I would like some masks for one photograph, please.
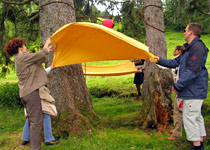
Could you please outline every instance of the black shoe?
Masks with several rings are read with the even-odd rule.
[[[29,144],[30,141],[22,141],[21,145],[25,145]]]
[[[136,98],[136,100],[140,100],[139,99],[141,95],[141,92],[139,92]]]
[[[198,146],[193,146],[191,150],[204,150],[204,147]]]
[[[45,142],[45,145],[57,145],[59,143],[56,141],[52,141],[48,142]]]

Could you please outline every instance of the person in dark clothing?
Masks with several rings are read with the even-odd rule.
[[[137,67],[139,72],[137,73],[135,73],[134,80],[134,84],[136,84],[137,91],[138,93],[137,98],[138,100],[141,95],[141,84],[143,84],[144,76],[144,64],[145,60],[143,59],[139,59],[141,60],[134,60],[134,63],[136,67]]]
[[[208,72],[205,66],[207,58],[208,53],[208,49],[205,45],[200,39],[201,30],[201,26],[196,23],[191,23],[187,25],[184,33],[186,44],[185,43],[186,51],[176,58],[172,60],[168,60],[157,56],[154,57],[158,60],[158,64],[171,68],[174,68],[180,66],[179,75],[179,80],[173,85],[172,90],[177,93],[177,97],[183,99],[183,122],[187,137],[187,140],[193,142],[193,150],[204,150],[203,138],[206,134],[203,117],[201,113],[201,107],[205,98],[206,98],[208,89]]]

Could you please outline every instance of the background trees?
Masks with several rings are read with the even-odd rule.
[[[202,25],[204,34],[205,33],[209,33],[210,32],[209,23],[210,15],[209,4],[209,0],[166,0],[165,3],[165,9],[164,13],[165,17],[165,21],[166,27],[175,29],[175,30],[179,31],[184,29],[186,25],[190,22],[198,22]]]
[[[5,1],[1,2],[0,0],[0,53],[0,67],[1,71],[0,76],[4,76],[6,72],[10,72],[13,67],[13,61],[5,57],[5,53],[3,51],[3,47],[6,41],[10,38],[16,36],[22,37],[26,39],[26,41],[32,41],[30,42],[26,42],[28,43],[27,47],[31,50],[37,50],[39,49],[41,45],[39,28],[38,24],[37,15],[38,9],[37,5],[33,2],[27,1],[28,2],[17,1],[13,2],[13,3],[9,1]]]

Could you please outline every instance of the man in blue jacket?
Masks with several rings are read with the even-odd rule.
[[[158,60],[159,65],[171,68],[174,68],[180,66],[179,79],[173,86],[172,90],[176,92],[178,97],[179,98],[183,99],[183,122],[187,137],[187,140],[193,142],[193,150],[204,150],[203,142],[203,138],[206,134],[203,117],[201,113],[201,108],[203,101],[206,97],[208,89],[208,72],[205,66],[208,52],[208,48],[205,45],[200,39],[201,30],[201,26],[196,23],[191,23],[187,25],[184,34],[186,43],[184,46],[186,47],[186,51],[178,57],[172,60],[168,60],[157,56],[154,57]]]

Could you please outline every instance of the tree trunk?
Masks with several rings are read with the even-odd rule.
[[[5,14],[6,9],[5,11],[5,6],[3,5],[1,14],[0,18],[1,16],[0,25],[0,43],[2,46],[3,42],[3,37],[5,29],[4,20],[5,22],[5,18],[6,12]]]
[[[150,127],[151,128],[157,128],[160,130],[166,130],[169,126],[169,120],[171,120],[172,113],[171,112],[172,104],[172,100],[170,95],[173,82],[173,77],[171,71],[168,69],[158,67],[156,64],[146,61],[143,89],[143,105],[142,110],[140,114],[140,124],[144,128]],[[150,26],[146,25],[146,45],[150,47],[150,52],[158,56],[166,58],[166,44],[165,37],[164,33]],[[163,31],[164,31],[164,22],[163,9],[154,6],[162,6],[161,0],[145,0],[145,6],[144,17],[147,22],[151,25]]]
[[[3,49],[4,43],[3,45],[4,41],[5,26],[4,22],[5,23],[7,12],[8,5],[7,4],[3,4],[2,8],[2,12],[0,14],[0,53],[1,51],[0,58],[0,64],[1,68],[0,77],[4,77],[8,71],[9,70],[8,67],[9,69],[8,65],[12,62],[11,61],[6,55],[6,54]],[[3,64],[5,65],[2,65]]]
[[[82,69],[81,64],[74,64],[76,65],[67,66],[56,68],[51,71],[49,75],[49,82],[50,80],[49,87],[51,92],[56,101],[56,105],[58,112],[58,116],[56,119],[56,131],[58,136],[67,136],[72,133],[90,132],[94,129],[92,125],[97,117],[93,109],[92,105],[92,101],[86,85]],[[39,0],[39,6],[41,7],[40,16],[40,27],[43,43],[49,37],[58,29],[64,25],[68,23],[74,22],[76,21],[75,17],[75,13],[74,9],[73,0],[62,0],[62,2],[68,3],[68,5],[63,3],[48,3],[54,0]],[[47,65],[49,66],[51,64],[53,57],[53,52],[48,57]]]
[[[1,50],[0,50],[2,55],[3,53],[4,55],[3,48],[3,38],[5,30],[5,25],[4,24],[6,13],[6,9],[5,4],[3,4],[2,11],[0,15],[0,46]],[[2,64],[3,62],[0,61]],[[2,56],[1,59],[3,59]]]

